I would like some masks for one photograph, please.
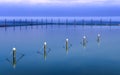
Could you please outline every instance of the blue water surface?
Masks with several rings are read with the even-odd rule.
[[[120,75],[120,27],[118,26],[86,26],[58,25],[47,25],[49,26],[43,25],[45,26],[31,26],[15,27],[0,28],[0,35],[1,33],[0,40],[0,75]],[[13,61],[13,57],[12,52],[13,54],[12,48],[16,47],[16,57]],[[86,45],[83,45],[83,36],[86,36],[86,41],[87,39]],[[43,46],[45,41],[46,43],[47,41],[47,48],[45,53]],[[68,44],[68,48],[66,51],[66,41],[67,37],[69,39]],[[97,41],[97,35],[100,34],[100,39],[101,40]]]

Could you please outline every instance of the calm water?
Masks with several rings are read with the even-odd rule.
[[[92,26],[94,27],[88,26],[57,26],[52,25],[48,26],[43,26],[23,27],[10,27],[6,29],[4,28],[0,28],[0,75],[120,75],[120,27],[118,26],[111,26],[113,27],[105,26]],[[13,46],[17,49],[16,52],[16,58],[13,58],[12,51]],[[84,34],[87,38],[87,41],[85,45],[82,44]],[[45,52],[43,46],[45,41],[47,42],[47,47]],[[66,49],[66,38],[68,38],[69,39],[68,44],[68,49]],[[97,39],[98,32],[101,36],[99,40],[98,42]]]

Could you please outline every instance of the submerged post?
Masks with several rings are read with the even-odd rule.
[[[13,48],[13,68],[17,67],[16,66],[16,48]]]

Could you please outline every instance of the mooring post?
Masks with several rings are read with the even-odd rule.
[[[93,19],[91,19],[91,25],[93,25]]]
[[[5,18],[5,26],[4,24],[5,28],[5,32],[7,29],[7,23],[6,25],[7,21]]]
[[[6,26],[6,22],[7,20],[5,18],[5,28]]]
[[[47,52],[46,54],[47,44],[45,41],[44,43],[44,58],[46,61]]]
[[[103,23],[101,18],[100,21],[100,25],[104,24]]]
[[[40,25],[38,23],[38,19],[36,19],[36,25]]]
[[[53,25],[53,19],[51,17],[51,25]]]
[[[48,22],[47,19],[47,17],[45,20],[46,30],[47,28],[48,23],[46,22]]]
[[[110,27],[112,24],[112,22],[111,17],[109,21]]]
[[[84,19],[82,19],[82,20],[82,24],[84,27],[85,23]]]
[[[47,17],[45,22],[46,26],[48,24],[47,21],[48,23],[47,19]]]
[[[31,30],[33,27],[32,28],[33,25],[33,19],[31,19]]]
[[[38,30],[38,24],[39,26],[38,20],[37,18],[36,21],[36,27]]]
[[[100,34],[97,34],[97,40],[98,46],[100,44],[100,40],[101,36]]]
[[[41,25],[43,25],[43,18],[41,18]]]
[[[19,22],[20,24],[20,31],[21,29],[22,22],[21,18]]]
[[[13,68],[17,67],[16,66],[16,48],[13,48]]]
[[[66,40],[66,51],[68,54],[68,48],[69,50],[68,45],[68,39],[69,41],[68,37]]]
[[[84,48],[86,48],[87,40],[86,36],[83,36],[83,43],[82,43]]]
[[[13,19],[13,23],[14,29],[15,31],[15,19]]]
[[[76,19],[74,19],[74,26],[78,25],[77,24]]]
[[[25,19],[26,28],[27,30],[27,26],[28,24],[27,19]]]
[[[68,25],[68,19],[66,19],[66,25]]]
[[[60,25],[60,17],[58,20],[58,25]]]

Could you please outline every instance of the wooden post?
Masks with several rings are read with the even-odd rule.
[[[47,52],[46,54],[47,44],[45,41],[44,43],[44,58],[46,61]]]
[[[74,26],[76,26],[77,25],[76,20],[75,18],[74,20]]]
[[[68,25],[68,19],[66,19],[66,25]]]
[[[21,18],[19,22],[20,22],[20,29],[21,31],[21,27],[22,23]]]
[[[16,48],[13,48],[13,68],[17,67],[16,66]]]
[[[93,25],[93,19],[91,19],[91,25]]]
[[[26,27],[27,30],[27,26],[28,24],[27,19],[25,19]]]
[[[84,21],[85,22],[83,18],[82,23],[83,27],[85,25]]]
[[[99,33],[97,36],[97,40],[98,46],[100,43],[100,39],[101,35]]]
[[[13,19],[13,23],[14,29],[15,31],[15,19]]]
[[[83,43],[82,43],[84,48],[86,48],[87,40],[86,36],[83,36]]]
[[[68,45],[68,37],[66,40],[66,51],[68,55],[68,48],[69,50]]]
[[[5,26],[4,24],[5,28],[5,32],[7,29],[7,23],[6,25],[7,21],[5,18]]]
[[[112,20],[110,18],[110,27],[112,24]]]
[[[101,18],[100,21],[101,26],[103,23]]]
[[[32,28],[33,25],[33,20],[31,18],[31,30],[33,27]]]

